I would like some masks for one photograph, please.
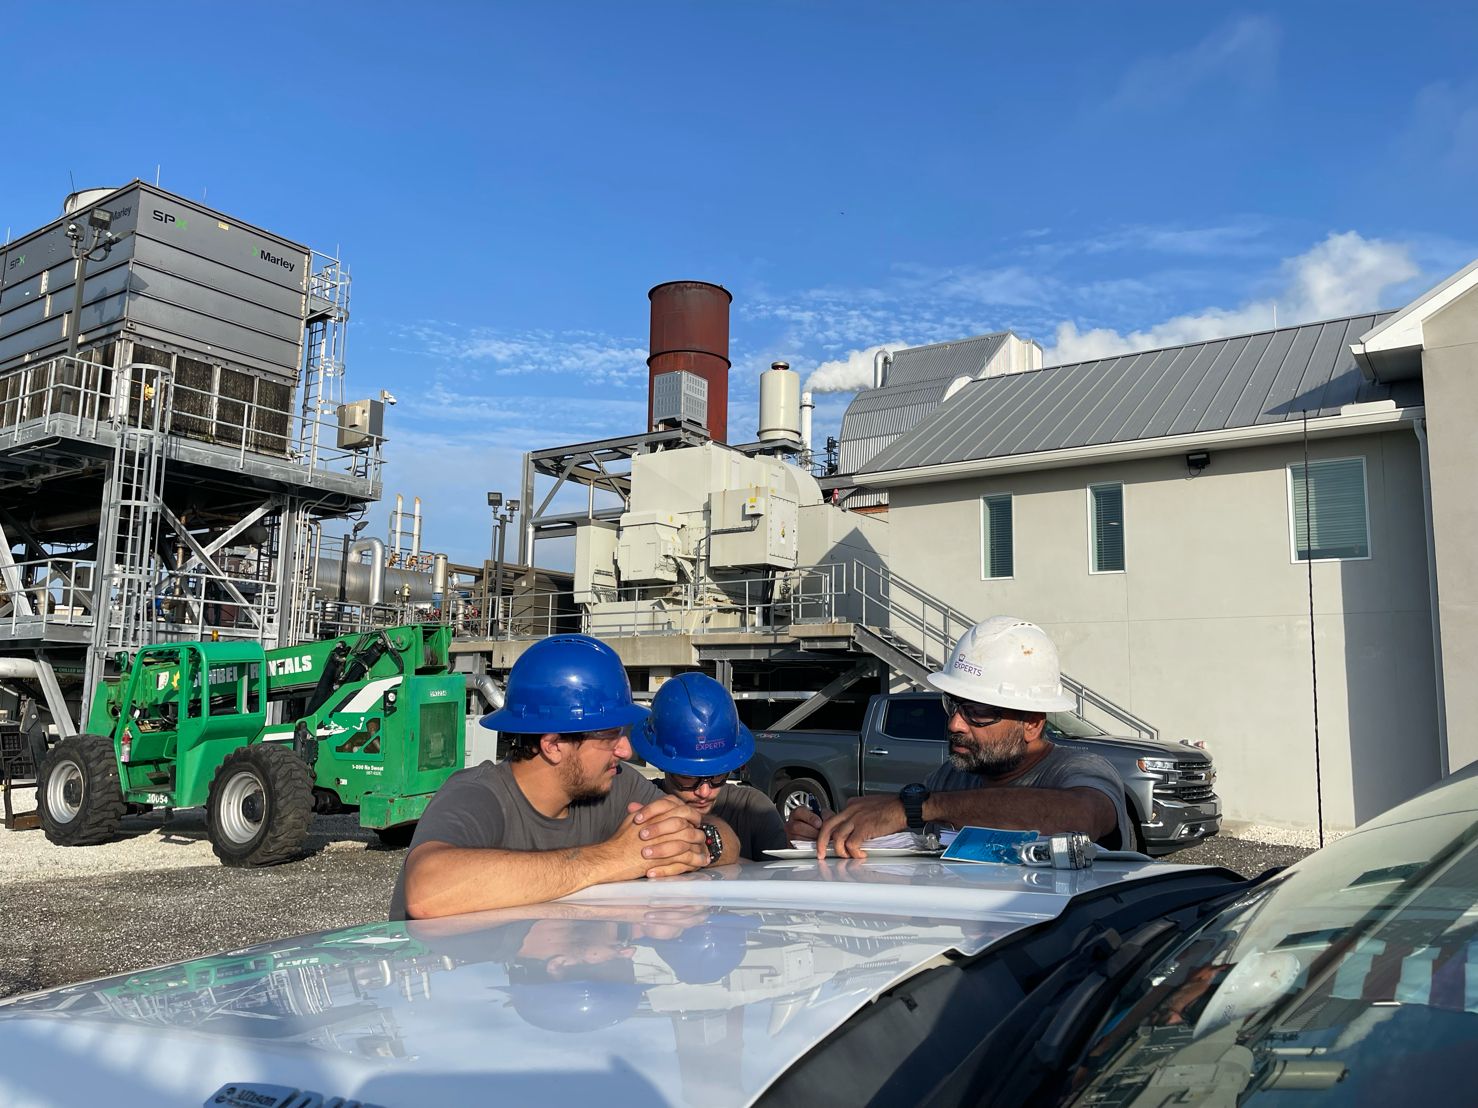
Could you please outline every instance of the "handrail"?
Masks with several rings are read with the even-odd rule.
[[[155,614],[150,633],[161,638],[180,637],[261,638],[260,622],[273,618],[277,608],[276,582],[245,572],[208,573],[198,566],[183,574],[170,573],[150,587],[147,601]],[[90,628],[114,614],[105,609],[100,617],[93,609],[97,563],[95,559],[56,556],[13,563],[30,611],[27,615],[11,589],[0,583],[0,641],[45,637],[49,628]],[[231,587],[250,602],[247,611],[229,595]],[[117,595],[111,595],[108,606],[117,602]],[[116,594],[116,583],[108,592]]]
[[[917,641],[906,634],[902,638],[922,652],[926,663],[936,668],[943,668],[956,642],[976,621],[906,579],[900,577],[885,568],[855,560],[854,573],[864,607],[863,624],[917,632]],[[1158,739],[1158,729],[1135,714],[1066,674],[1061,674],[1062,684],[1076,699],[1078,716],[1090,705],[1145,737]],[[868,617],[874,607],[881,607],[887,619],[877,621]],[[897,592],[916,604],[899,602]]]
[[[596,635],[625,636],[754,632],[769,634],[807,624],[851,622],[847,563],[826,563],[776,571],[774,576],[679,582],[662,593],[648,585],[602,589],[596,602],[577,601],[575,590],[527,590],[502,596],[502,613],[489,611],[492,599],[476,592],[453,603],[453,610],[444,614],[458,636],[495,640],[524,639],[573,629]]]
[[[218,391],[185,385],[175,378],[170,387],[170,411],[165,413],[166,431],[173,436],[205,442],[244,462],[248,455],[281,459],[314,473],[343,473],[375,481],[382,462],[382,438],[359,450],[337,448],[337,419],[298,412],[289,386],[285,403],[277,406],[258,397],[235,398]],[[115,433],[118,422],[128,416],[116,392],[119,379],[130,378],[147,383],[164,369],[141,361],[116,368],[79,357],[61,356],[0,373],[0,446],[19,439],[21,430],[39,423],[44,433],[61,433],[96,441]],[[299,442],[311,444],[307,450],[296,449]]]

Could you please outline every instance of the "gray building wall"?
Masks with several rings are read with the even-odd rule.
[[[1478,596],[1478,512],[1475,508],[1475,488],[1478,484],[1478,439],[1472,428],[1478,409],[1478,292],[1469,292],[1424,322],[1422,364],[1430,447],[1431,489],[1450,770],[1456,770],[1478,759]]]
[[[1300,828],[1316,825],[1308,566],[1292,561],[1286,466],[1302,460],[1301,443],[1215,451],[1205,472],[1191,479],[1182,455],[892,488],[890,516],[893,570],[975,618],[1003,612],[1040,622],[1059,644],[1065,671],[1159,726],[1163,738],[1205,738],[1216,759],[1227,818]],[[1310,458],[1365,457],[1372,557],[1364,561],[1316,563],[1313,568],[1324,815],[1327,830],[1349,829],[1436,779],[1439,767],[1418,445],[1411,429],[1311,442]],[[1090,574],[1087,484],[1110,481],[1124,483],[1126,572]],[[981,495],[1014,493],[1015,578],[981,580]]]

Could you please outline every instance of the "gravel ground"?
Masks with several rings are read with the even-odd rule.
[[[355,816],[318,817],[308,841],[309,855],[297,862],[265,869],[234,869],[219,865],[206,838],[203,809],[175,813],[167,825],[159,812],[125,819],[120,840],[99,846],[68,849],[51,845],[40,831],[0,832],[0,997],[224,951],[304,932],[338,928],[383,919],[404,852],[381,849],[373,833],[359,827]],[[17,810],[30,810],[29,801],[20,801]]]
[[[0,997],[215,953],[305,932],[338,928],[383,919],[404,852],[381,849],[373,834],[358,827],[354,816],[318,817],[309,840],[310,856],[290,864],[259,870],[231,869],[218,864],[205,837],[203,809],[175,813],[166,825],[160,812],[126,819],[121,839],[101,846],[67,849],[50,845],[40,831],[0,833]],[[1170,856],[1169,862],[1220,865],[1247,876],[1293,862],[1309,852],[1308,848],[1220,836]],[[30,810],[29,798],[21,796],[17,810]]]

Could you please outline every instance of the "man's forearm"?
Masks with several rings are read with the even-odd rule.
[[[1024,787],[1002,787],[933,793],[924,804],[925,820],[946,822],[958,827],[970,825],[1007,829],[1036,830],[1044,833],[1083,832],[1097,839],[1117,827],[1117,816],[1112,803],[1105,795],[1093,788],[1047,789]]]
[[[419,845],[407,859],[405,889],[408,915],[412,918],[432,918],[491,909],[520,906],[558,898],[608,879],[604,855],[599,845],[552,851],[515,851],[486,848],[461,848],[435,842]]]

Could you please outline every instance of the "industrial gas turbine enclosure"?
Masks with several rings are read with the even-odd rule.
[[[0,248],[0,371],[66,352],[74,294],[75,263],[67,226],[74,224],[84,246],[94,241],[88,215],[98,207],[111,213],[112,245],[89,251],[81,316],[81,346],[89,347],[116,336],[216,363],[296,381],[302,362],[311,260],[309,248],[140,181],[134,181]]]

